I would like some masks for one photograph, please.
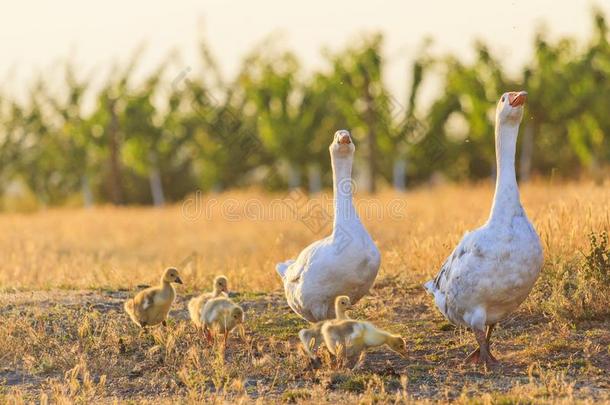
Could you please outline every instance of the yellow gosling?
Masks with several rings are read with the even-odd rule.
[[[191,299],[188,304],[189,315],[193,323],[198,327],[202,327],[201,318],[201,312],[206,302],[210,299],[225,296],[223,297],[228,297],[228,280],[226,276],[222,275],[215,277],[212,292],[203,293],[198,296]]]
[[[304,328],[299,331],[299,336],[303,349],[308,357],[315,363],[317,363],[318,359],[315,353],[323,340],[321,333],[321,329],[324,323],[329,321],[327,320],[312,324],[310,328]],[[346,312],[351,306],[351,301],[349,297],[344,295],[335,297],[335,312],[336,316],[335,320],[350,319],[346,313]]]
[[[323,325],[321,331],[325,343],[329,351],[336,357],[338,361],[347,360],[348,367],[354,367],[359,358],[367,349],[384,345],[387,345],[390,349],[406,358],[407,350],[406,341],[401,336],[392,334],[377,328],[370,322],[351,320],[341,320],[343,321],[328,322]]]
[[[224,334],[224,343],[226,347],[228,335],[236,326],[243,324],[244,320],[244,313],[241,307],[228,298],[224,297],[217,297],[207,301],[201,312],[201,322],[203,326],[204,332],[209,341],[211,342],[216,331]]]
[[[184,284],[179,276],[178,271],[174,268],[168,268],[164,272],[159,285],[155,287],[148,288],[140,292],[132,299],[127,300],[124,305],[125,310],[135,324],[143,328],[161,323],[166,326],[166,319],[171,306],[175,299],[175,291],[171,283]]]

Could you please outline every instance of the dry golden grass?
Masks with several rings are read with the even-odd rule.
[[[315,235],[299,218],[307,209],[297,209],[297,215],[291,215],[291,208],[280,201],[291,201],[286,195],[268,195],[248,193],[232,193],[208,197],[202,202],[212,207],[212,212],[194,215],[190,205],[178,205],[164,209],[107,207],[88,210],[70,210],[54,209],[27,215],[20,214],[0,215],[2,255],[0,259],[0,287],[35,289],[62,288],[125,288],[140,283],[155,283],[164,266],[181,266],[189,289],[207,288],[215,274],[222,273],[230,276],[234,290],[273,291],[281,286],[273,270],[276,263],[294,256],[307,244],[328,232],[331,223]],[[355,199],[363,215],[368,208],[381,206],[385,210],[381,218],[363,218],[382,252],[381,275],[407,275],[415,281],[421,281],[433,274],[465,232],[481,225],[487,218],[494,190],[489,183],[466,188],[451,186],[420,190],[404,194],[384,193],[374,199],[366,196]],[[522,200],[542,239],[547,261],[562,260],[586,248],[588,231],[597,231],[610,228],[610,192],[608,188],[589,184],[539,184],[522,186]],[[403,219],[387,214],[393,208]],[[316,200],[325,203],[330,200],[327,195]],[[261,206],[267,211],[259,215],[255,209]]]
[[[206,197],[200,204],[214,205],[209,213],[194,211],[193,203],[160,209],[140,208],[53,209],[28,215],[0,214],[0,343],[0,402],[77,402],[133,400],[139,402],[257,401],[266,402],[404,402],[453,400],[462,403],[544,402],[549,403],[597,402],[610,401],[610,321],[602,297],[593,295],[577,305],[564,293],[566,269],[578,272],[589,245],[588,233],[610,229],[610,188],[586,183],[555,184],[538,182],[522,186],[522,202],[542,238],[546,261],[543,276],[525,305],[499,328],[496,349],[504,365],[490,373],[459,363],[474,343],[470,334],[445,323],[419,285],[435,272],[465,231],[477,227],[487,219],[493,190],[490,184],[439,187],[398,194],[385,192],[375,198],[357,195],[357,204],[363,216],[381,206],[384,211],[363,219],[382,252],[382,267],[373,293],[356,306],[353,315],[371,320],[408,338],[413,357],[403,361],[384,349],[373,351],[360,371],[332,370],[327,362],[321,370],[310,370],[296,348],[296,331],[305,324],[290,311],[282,297],[280,281],[274,270],[275,264],[296,255],[302,247],[328,232],[331,222],[315,233],[308,228],[305,207],[289,203],[295,196],[239,192]],[[186,302],[191,295],[209,288],[214,275],[226,274],[237,299],[246,308],[246,341],[233,338],[227,351],[208,347],[186,320]],[[184,281],[168,328],[158,328],[141,336],[121,309],[121,302],[142,284],[155,284],[164,267],[178,266]],[[310,208],[329,201],[327,196],[309,203]],[[581,307],[596,306],[590,314]],[[570,282],[586,283],[582,277]]]

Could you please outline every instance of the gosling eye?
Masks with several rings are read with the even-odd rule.
[[[501,101],[504,102],[505,100],[505,96],[502,96]]]

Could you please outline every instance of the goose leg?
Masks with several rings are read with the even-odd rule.
[[[490,340],[495,324],[490,324],[492,325],[488,325],[486,335],[486,340],[488,347],[488,352],[490,357],[492,361],[497,363],[498,361],[495,357],[491,352],[491,340]]]
[[[203,327],[204,336],[205,336],[208,343],[208,344],[212,344],[212,335],[209,328],[206,326]]]
[[[141,325],[141,328],[138,335],[139,338],[142,338],[142,335],[147,335],[149,331],[148,332],[148,327],[145,322],[143,322],[139,325]]]
[[[480,359],[480,350],[481,349],[477,348],[469,354],[464,360],[464,363],[479,363]]]
[[[201,337],[202,341],[205,343],[209,343],[209,339],[208,332],[207,328],[202,324],[197,326],[196,325],[196,330]]]
[[[498,363],[498,361],[493,355],[490,350],[491,344],[490,338],[494,328],[496,324],[492,324],[487,326],[486,334],[485,332],[484,336],[484,340],[486,344],[486,348],[487,354],[490,360],[489,364]],[[482,359],[487,365],[488,361],[484,361],[481,355],[481,346],[468,355],[464,361],[466,363],[478,363],[482,361]],[[475,331],[475,335],[480,346],[479,338],[477,333],[483,334],[483,331],[479,332]]]
[[[321,342],[319,338],[312,337],[309,341],[305,347],[305,341],[303,341],[303,350],[309,358],[309,365],[313,368],[319,368],[321,365],[321,361],[317,354],[317,350]]]
[[[479,345],[479,351],[478,362],[482,363],[486,366],[492,366],[498,362],[492,358],[489,352],[489,346],[487,342],[486,332],[479,330],[474,330],[475,336]]]
[[[349,358],[348,367],[355,371],[361,369],[364,363],[365,357],[366,355],[364,351],[360,352],[362,353],[353,353],[351,357]]]
[[[304,329],[299,332],[299,337],[301,344],[300,348],[305,355],[311,360],[314,360],[316,357],[315,353],[318,345],[318,340],[316,336],[312,336],[308,330]]]

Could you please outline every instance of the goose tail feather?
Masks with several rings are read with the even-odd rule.
[[[423,285],[427,292],[433,295],[435,294],[436,288],[434,284],[434,280],[429,280]]]
[[[278,263],[276,266],[276,270],[279,275],[282,279],[283,281],[285,278],[286,272],[290,265],[294,263],[294,260],[291,259],[282,263]]]
[[[133,313],[134,304],[133,299],[128,299],[124,304],[124,310],[131,316]]]

